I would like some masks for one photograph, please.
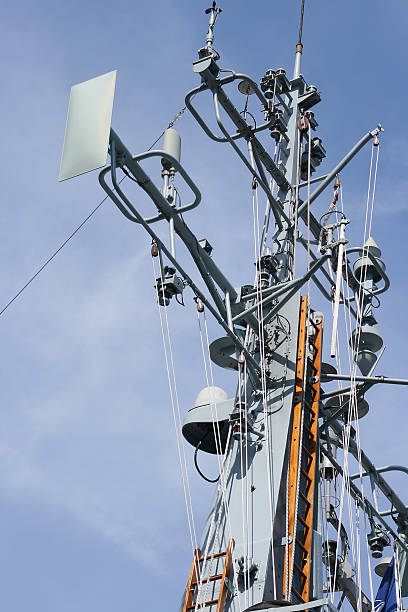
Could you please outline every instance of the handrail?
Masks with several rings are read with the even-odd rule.
[[[200,191],[178,160],[168,153],[162,150],[152,150],[132,157],[133,161],[138,162],[153,157],[159,157],[170,162],[177,172],[178,171],[194,194],[195,198],[193,201],[180,207],[181,208],[172,207],[175,214],[182,214],[197,207],[201,201],[201,193]],[[112,173],[112,166],[117,166],[121,168],[120,157],[117,161],[117,154],[115,144],[116,142],[120,143],[120,141],[112,129],[113,133],[111,137],[111,149],[112,165],[107,167],[105,170]],[[159,212],[159,214],[143,219],[149,224],[154,223],[165,218],[163,214]]]
[[[207,299],[194,282],[178,262],[172,255],[163,242],[135,208],[131,205],[131,215],[114,192],[105,181],[105,176],[109,170],[105,168],[99,173],[99,182],[104,190],[124,215],[133,222],[141,224],[151,237],[157,244],[172,264],[179,272],[197,297],[201,300],[225,331],[231,338],[238,349],[244,353],[247,361],[248,368],[252,376],[252,380],[255,385],[260,371],[260,366],[256,362],[251,354],[238,337],[235,332],[231,330],[223,318]]]
[[[191,102],[192,97],[197,94],[210,89],[210,86],[205,83],[200,86],[191,90],[185,97],[185,105],[208,136],[213,140],[217,142],[225,143],[230,140],[226,137],[218,137],[213,133]],[[238,79],[242,79],[248,81],[253,88],[256,95],[263,105],[267,107],[267,101],[260,91],[256,83],[247,75],[233,72],[231,76],[225,77],[216,81],[216,84],[220,86],[230,83]],[[272,126],[275,119],[273,116],[270,120],[256,127],[248,127],[252,134],[259,132]],[[244,137],[244,134],[240,130],[230,137],[234,140]]]
[[[302,203],[298,208],[298,215],[300,216],[310,205],[324,190],[341,170],[345,167],[370,139],[375,138],[383,129],[380,124],[375,129],[365,134],[337,165],[326,177],[315,191],[311,194],[309,198]]]
[[[408,476],[408,468],[404,466],[396,465],[388,465],[390,466],[385,466],[380,468],[376,468],[376,473],[381,473],[393,471],[399,471],[407,474]],[[350,476],[351,481],[352,480],[358,478],[367,476],[371,474],[371,472],[367,471],[363,472],[360,476],[360,473]]]
[[[286,222],[290,224],[289,220],[281,207],[279,207],[278,203],[273,196],[268,186],[250,164],[245,156],[229,134],[223,124],[221,119],[218,101],[218,95],[216,91],[213,94],[216,117],[218,125],[238,155],[261,187],[265,193],[269,201],[277,224],[280,230],[284,228],[280,216],[284,217]]]

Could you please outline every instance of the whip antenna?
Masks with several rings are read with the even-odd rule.
[[[303,48],[302,39],[303,28],[304,8],[304,4],[305,0],[301,0],[301,11],[299,29],[299,34],[298,41],[296,45],[296,53],[294,73],[294,78],[298,77],[300,73],[301,57]]]

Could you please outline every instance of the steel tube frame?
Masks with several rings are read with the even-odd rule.
[[[398,379],[390,378],[383,376],[374,376],[376,377],[368,376],[353,376],[334,374],[323,374],[327,382],[338,380],[350,381],[363,382],[367,382],[375,384],[377,383],[390,384],[408,385],[408,379]]]
[[[376,468],[376,473],[381,473],[393,471],[399,471],[407,474],[408,476],[408,468],[404,466],[396,465],[388,465],[390,466],[385,466],[380,468]],[[361,474],[355,474],[349,477],[352,481],[353,480],[360,477],[365,477],[372,474],[370,473],[372,472],[365,472],[360,475]]]
[[[112,166],[104,169],[99,176],[100,184],[111,198],[113,193],[104,179],[105,175],[110,171],[115,189],[134,215],[136,210],[120,188],[116,180],[116,145],[119,145],[121,163],[126,166],[133,175],[138,183],[150,197],[168,221],[172,218],[174,222],[174,229],[184,242],[200,272],[203,279],[221,315],[226,321],[226,312],[224,304],[214,284],[213,279],[224,293],[229,292],[231,299],[236,300],[238,296],[234,288],[221,272],[208,254],[201,246],[185,222],[181,220],[167,201],[138,163],[132,156],[115,132],[111,129],[111,144]],[[255,316],[251,313],[246,321],[256,331],[259,326]],[[124,213],[127,218],[133,220],[129,214]]]
[[[219,110],[218,97],[217,92],[213,92],[213,97],[217,123],[227,139],[238,155],[241,160],[251,173],[265,193],[269,201],[277,224],[280,230],[284,229],[281,218],[282,215],[289,224],[289,221],[286,215],[280,207],[270,191],[269,187],[251,165],[236,143],[233,140],[228,133],[222,122]]]
[[[398,533],[394,531],[392,527],[388,525],[388,524],[380,513],[376,511],[375,507],[365,498],[359,488],[351,480],[350,485],[350,490],[354,499],[360,502],[363,509],[369,517],[375,516],[392,536],[397,539],[403,549],[408,553],[408,547],[404,541],[400,538]],[[322,452],[329,460],[335,469],[344,477],[343,469],[331,453],[321,444],[320,449]]]
[[[99,176],[99,181],[101,185],[122,213],[130,220],[143,226],[146,231],[157,244],[161,250],[181,275],[185,281],[187,286],[189,286],[197,297],[201,300],[225,331],[231,338],[236,346],[243,352],[247,360],[248,369],[252,375],[252,383],[258,384],[258,378],[261,372],[261,368],[240,340],[233,330],[231,330],[226,322],[223,318],[211,304],[178,262],[172,255],[165,245],[136,209],[132,205],[132,213],[134,217],[129,213],[116,195],[105,182],[104,176],[109,168],[103,170]]]
[[[177,214],[181,214],[197,207],[201,201],[201,193],[198,188],[178,161],[172,156],[164,151],[158,150],[153,150],[133,157],[133,160],[138,162],[151,157],[157,157],[164,158],[170,161],[175,170],[179,172],[195,195],[195,200],[188,204],[184,205],[179,208],[172,208]],[[145,219],[148,224],[153,223],[165,218],[162,213],[161,214]]]
[[[321,181],[325,179],[328,175],[326,174],[318,177],[312,178],[311,177],[310,181],[303,182],[298,184],[297,187],[299,189],[306,187],[310,184],[313,184]]]
[[[214,134],[202,118],[194,107],[191,102],[192,97],[197,94],[211,89],[210,85],[206,82],[200,86],[191,90],[185,97],[185,103],[188,109],[205,132],[211,139],[217,142],[224,143],[228,142],[227,138],[219,137]],[[247,75],[232,71],[232,75],[218,80],[216,83],[220,86],[230,83],[237,79],[240,79],[248,81],[254,89],[254,91],[258,98],[265,108],[267,107],[267,101],[260,91],[257,84]],[[251,133],[255,133],[271,127],[275,119],[274,118],[257,127],[252,128],[248,125],[248,130],[251,130]],[[243,133],[240,131],[230,137],[233,141],[244,137]]]
[[[382,127],[379,125],[374,129],[363,136],[349,152],[326,177],[319,186],[303,204],[298,209],[298,216],[300,216],[305,209],[319,196],[335,177],[354,157],[364,146],[368,142],[382,131]]]
[[[405,520],[408,518],[408,512],[406,507],[392,488],[384,479],[381,475],[377,473],[374,465],[363,450],[357,448],[356,442],[350,436],[348,450],[364,468],[366,471],[375,474],[376,482],[379,488],[395,509]],[[342,435],[343,427],[338,421],[334,421],[330,426],[339,438]],[[404,531],[408,528],[404,527]],[[350,485],[355,484],[351,482]]]
[[[233,299],[236,299],[237,295],[235,290],[231,284],[216,266],[208,254],[199,244],[195,236],[184,222],[175,213],[173,208],[164,197],[160,191],[153,183],[149,177],[130,153],[112,129],[112,140],[122,149],[120,152],[123,157],[123,163],[135,177],[138,183],[142,188],[150,197],[162,213],[164,218],[168,221],[173,217],[175,230],[186,245],[196,264],[201,271],[203,263],[224,293],[228,291]],[[124,196],[128,205],[131,202]],[[115,164],[112,165],[115,172]],[[119,188],[116,183],[115,189]],[[221,309],[225,311],[224,306]],[[123,194],[122,190],[118,190]]]
[[[314,264],[307,274],[301,278],[287,283],[282,287],[275,287],[276,291],[266,297],[238,314],[233,319],[233,323],[243,318],[243,313],[250,313],[255,311],[259,307],[264,307],[274,299],[288,291],[294,290],[296,292],[325,262],[330,256],[330,254],[326,254]]]
[[[115,190],[126,205],[128,209],[126,209],[107,184],[105,180],[105,175],[110,171],[114,174],[116,174],[112,171],[113,166],[105,169],[99,174],[99,181],[103,189],[109,196],[115,202],[126,217],[132,221],[141,223],[140,219],[142,219],[144,224],[148,225],[143,218],[136,210],[123,192],[119,187],[116,178],[113,182]],[[196,254],[189,249],[189,250],[212,297],[221,315],[226,319],[226,311],[222,300],[212,280],[203,265],[203,263],[199,258],[199,253]],[[132,217],[132,214],[136,217],[137,221]],[[129,214],[129,209],[133,213]],[[122,205],[118,205],[118,201]]]
[[[329,599],[323,598],[324,599],[314,600],[301,604],[289,605],[282,606],[274,605],[270,607],[266,607],[262,608],[265,612],[272,611],[276,612],[280,611],[285,612],[299,612],[304,610],[320,608],[327,606],[330,612],[338,612],[337,607],[331,603]],[[252,608],[250,607],[243,611],[245,612],[251,612]],[[266,604],[269,602],[265,602]]]
[[[311,280],[314,282],[324,296],[328,301],[332,302],[331,295],[328,293],[319,279],[313,277]],[[327,271],[323,267],[321,270],[326,279],[333,285],[333,281]],[[342,291],[340,291],[340,305],[349,301],[344,295]],[[302,245],[307,250],[307,242],[302,238],[297,239]],[[353,316],[357,321],[357,314],[353,308],[350,306],[350,311]],[[314,261],[318,261],[318,257],[310,250],[310,255]]]

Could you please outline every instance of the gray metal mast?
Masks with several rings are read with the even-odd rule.
[[[405,571],[408,533],[407,509],[382,474],[399,466],[378,469],[360,448],[349,418],[354,409],[360,417],[369,407],[363,395],[375,384],[408,384],[408,381],[371,375],[383,342],[372,311],[372,299],[390,286],[380,251],[371,237],[363,247],[346,248],[345,230],[348,220],[332,208],[321,223],[311,213],[310,206],[366,143],[378,138],[380,126],[364,135],[343,159],[326,176],[310,178],[326,154],[320,138],[313,135],[318,126],[312,108],[321,101],[317,87],[308,84],[301,73],[303,6],[293,79],[288,78],[284,69],[268,69],[259,84],[246,74],[219,68],[220,56],[214,48],[214,29],[221,10],[214,1],[209,9],[208,33],[192,69],[201,83],[186,95],[186,107],[210,139],[231,147],[249,173],[253,191],[265,194],[268,203],[260,238],[255,283],[246,279],[236,288],[215,263],[209,242],[198,239],[188,226],[186,215],[201,203],[201,193],[180,162],[180,136],[171,128],[165,134],[163,149],[132,155],[112,128],[109,132],[114,73],[86,82],[86,102],[104,87],[103,113],[87,112],[87,121],[72,135],[77,108],[71,98],[61,177],[66,178],[104,164],[104,151],[83,163],[73,162],[71,143],[83,137],[83,126],[103,117],[103,128],[109,136],[110,165],[100,172],[99,183],[127,219],[145,228],[152,240],[152,254],[159,257],[160,276],[155,280],[159,303],[167,309],[174,297],[191,292],[200,313],[205,307],[219,323],[224,334],[212,342],[209,355],[215,364],[238,372],[238,391],[232,398],[213,385],[201,391],[184,421],[183,434],[196,450],[219,455],[223,467],[198,549],[195,553],[181,605],[182,612],[200,609],[237,612],[285,607],[287,611],[317,608],[335,609],[324,593],[330,588],[322,582],[322,562],[329,568],[332,588],[343,595],[355,610],[369,610],[372,604],[354,581],[348,557],[347,531],[329,502],[324,509],[326,519],[341,536],[341,552],[335,540],[322,544],[319,483],[328,488],[335,477],[344,473],[336,452],[343,447],[344,431],[348,436],[348,452],[357,458],[364,473],[350,476],[350,493],[366,514],[372,530],[368,541],[375,558],[393,539],[399,546],[403,589],[407,590]],[[350,376],[350,386],[338,392],[325,386],[346,378],[322,362],[323,316],[312,308],[307,287],[311,280],[335,309],[347,300],[357,325],[350,340],[361,376]],[[118,180],[119,170],[134,179],[155,205],[154,215],[144,219]],[[176,259],[176,239],[184,242],[203,280],[200,287]],[[211,95],[218,132],[214,133],[192,102],[205,91]],[[143,161],[154,156],[162,160],[162,181],[154,181],[143,168]],[[303,274],[295,277],[295,251],[302,245],[307,249],[308,264]],[[191,202],[179,204],[174,183],[184,181],[191,191]],[[229,96],[234,83],[245,98],[245,111],[241,113]],[[262,106],[263,120],[253,123],[248,108],[253,99]],[[169,222],[169,245],[159,238],[154,224]],[[368,476],[374,492],[372,502],[362,493],[361,480]],[[383,494],[391,505],[390,511],[379,511],[378,494]],[[344,296],[339,285],[343,277],[354,297]],[[225,116],[236,128],[231,133],[225,125]],[[307,185],[309,194],[303,201],[300,195]],[[348,263],[357,255],[353,271]],[[331,272],[337,273],[336,287]]]

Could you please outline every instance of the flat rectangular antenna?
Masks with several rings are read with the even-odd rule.
[[[113,103],[117,71],[116,70],[78,84],[71,87],[63,150],[58,181],[62,181],[104,166],[107,158]]]

